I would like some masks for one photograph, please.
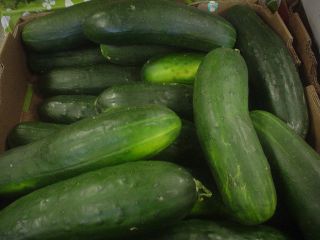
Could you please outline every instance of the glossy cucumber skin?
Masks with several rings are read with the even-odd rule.
[[[209,51],[214,48],[222,46],[227,47],[233,47],[236,40],[236,32],[232,25],[222,18],[181,3],[175,1],[157,0],[126,0],[106,8],[102,8],[100,12],[88,18],[83,25],[83,29],[86,36],[94,42],[100,43],[120,45],[137,44],[158,44],[204,51]]]
[[[155,161],[138,161],[92,171],[70,179],[65,180],[43,188],[19,199],[0,212],[0,239],[7,239],[122,239],[126,236],[132,236],[170,225],[183,218],[190,210],[197,197],[196,187],[192,176],[184,169],[171,163]]]
[[[150,59],[143,67],[142,74],[142,79],[147,82],[154,83],[177,83],[188,84],[192,85],[194,81],[198,68],[201,62],[205,55],[202,53],[190,52],[188,53],[173,53],[166,55]]]
[[[0,156],[0,195],[4,196],[17,195],[29,192],[38,188],[79,174],[85,172],[107,166],[115,165],[131,161],[135,161],[153,156],[173,142],[180,132],[181,122],[177,115],[169,109],[159,106],[148,106],[144,107],[124,108],[113,109],[93,117],[87,118],[65,127],[64,129],[36,142],[7,151]]]
[[[320,156],[299,136],[281,120],[272,114],[264,111],[253,111],[250,115],[259,137],[261,143],[270,163],[271,169],[277,184],[279,194],[293,219],[299,226],[305,238],[312,240],[320,239],[320,174]]]
[[[63,128],[66,125],[60,124],[49,123],[36,121],[34,122],[22,122],[17,125],[12,129],[7,137],[7,145],[11,148],[16,147],[30,143],[41,139]]]
[[[290,238],[276,229],[263,225],[251,227],[240,225],[235,224],[230,222],[216,221],[212,221],[195,219],[185,220],[177,223],[165,232],[161,232],[160,235],[156,235],[157,237],[151,239],[160,240],[225,240],[289,240]]]
[[[234,25],[238,32],[237,45],[247,64],[249,72],[251,89],[250,93],[253,103],[253,109],[264,110],[271,112],[283,120],[302,137],[305,137],[308,131],[309,122],[308,115],[308,108],[305,100],[304,91],[300,77],[289,52],[285,44],[279,36],[267,25],[262,20],[255,12],[245,5],[231,7],[226,13],[226,17]]]
[[[115,85],[132,83],[140,79],[140,69],[133,67],[125,67],[108,64],[102,64],[86,67],[74,67],[54,69],[40,76],[39,87],[40,92],[45,95],[70,95],[87,94],[96,95],[101,93],[105,89],[111,86]]]
[[[67,67],[83,67],[97,64],[101,64],[106,62],[106,60],[101,53],[99,48],[94,47],[92,48],[88,48],[69,51],[63,51],[51,53],[40,53],[32,52],[28,53],[28,65],[31,70],[36,73],[43,73],[56,68]]]
[[[113,107],[124,106],[136,106],[154,104],[159,105],[163,105],[171,109],[181,116],[188,119],[192,118],[193,113],[192,98],[192,94],[193,90],[191,86],[184,85],[180,84],[158,84],[138,83],[135,84],[116,86],[111,87],[100,94],[96,102],[96,107],[98,111],[102,111],[109,108]]]
[[[235,50],[225,48],[221,48],[211,51],[205,58],[199,68],[196,78],[194,88],[194,107],[195,123],[199,139],[216,182],[224,203],[229,209],[234,219],[244,224],[252,225],[261,223],[269,219],[274,213],[276,206],[276,194],[269,166],[251,121],[248,108],[248,75],[245,62],[239,53]]]
[[[97,114],[95,107],[96,96],[84,95],[60,95],[51,97],[44,100],[41,104],[38,110],[39,115],[41,120],[49,122],[69,124],[80,120],[89,117],[93,116]]]
[[[117,45],[100,45],[101,51],[104,57],[110,62],[114,64],[128,66],[140,66],[147,62],[147,61],[153,57],[179,51],[179,49],[172,47],[160,45],[123,45],[125,46]]]

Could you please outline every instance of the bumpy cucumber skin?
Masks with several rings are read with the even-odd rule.
[[[143,66],[142,75],[142,79],[147,82],[154,83],[177,83],[188,84],[192,85],[194,81],[198,68],[205,55],[201,53],[191,52],[187,53],[174,53],[154,58],[150,60]]]
[[[140,69],[135,67],[126,67],[109,64],[101,64],[87,67],[73,67],[54,69],[40,76],[39,87],[40,92],[45,95],[78,95],[80,94],[97,95],[110,86],[133,83],[140,80]]]
[[[38,122],[22,122],[15,126],[10,132],[7,138],[7,145],[11,148],[16,147],[30,143],[41,139],[63,128],[65,125],[62,124],[58,124],[42,122],[36,121]]]
[[[0,156],[0,194],[5,196],[23,194],[38,188],[79,174],[87,171],[131,161],[135,161],[153,156],[165,148],[175,140],[179,133],[181,128],[181,121],[177,115],[169,109],[161,106],[146,106],[144,107],[120,108],[113,109],[93,117],[87,118],[65,127],[64,129],[36,142],[10,150]]]
[[[40,106],[38,110],[39,115],[41,120],[49,122],[58,123],[70,124],[85,118],[93,116],[97,114],[95,107],[96,96],[84,95],[60,95],[49,98],[45,99]]]
[[[250,225],[262,223],[270,218],[274,213],[276,206],[276,194],[269,166],[251,121],[248,108],[248,75],[245,62],[239,53],[235,50],[225,48],[222,48],[211,51],[205,58],[199,68],[196,78],[194,88],[194,107],[195,123],[200,142],[204,151],[223,200],[224,204],[228,207],[234,219],[241,223]]]
[[[315,240],[320,239],[320,160],[320,156],[300,137],[281,120],[272,114],[264,111],[253,111],[250,115],[261,143],[270,163],[272,172],[277,182],[278,191],[280,196],[283,200],[295,222],[299,225],[304,235],[305,239]]]
[[[19,199],[0,212],[0,239],[7,239],[121,239],[125,236],[133,236],[172,224],[183,218],[190,210],[197,197],[196,187],[192,176],[185,170],[171,163],[155,161],[140,161],[142,162],[127,163],[94,171],[45,187]]]
[[[114,64],[122,65],[127,66],[140,66],[147,62],[147,61],[153,57],[159,56],[179,51],[177,48],[167,46],[157,45],[127,45],[122,46],[112,45],[100,45],[101,51],[104,57],[110,62]]]
[[[192,100],[193,88],[190,86],[179,84],[157,84],[139,83],[134,84],[117,86],[113,86],[101,93],[97,99],[96,104],[97,111],[101,112],[109,108],[121,106],[136,106],[152,104],[163,105],[171,109],[181,116],[188,119],[192,118],[193,112]]]
[[[237,225],[229,222],[201,220],[197,219],[192,219],[179,222],[172,227],[167,229],[165,232],[161,232],[159,236],[149,239],[162,240],[228,240],[289,240],[290,238],[276,229],[267,226],[259,225],[261,226],[250,227],[241,225]]]
[[[239,49],[247,64],[249,72],[251,89],[250,93],[253,103],[253,109],[260,110],[265,110],[271,112],[283,120],[302,137],[305,137],[308,131],[309,122],[308,115],[308,108],[305,100],[304,91],[301,80],[288,50],[285,44],[279,36],[267,25],[262,20],[254,11],[247,6],[242,5],[238,5],[229,9],[225,14],[227,18],[237,29],[238,35],[236,47]]]
[[[155,1],[145,0],[126,0],[103,9],[98,13],[90,17],[84,22],[83,29],[86,36],[93,42],[118,45],[139,44],[155,44],[166,45],[204,51],[209,51],[217,47],[233,47],[236,40],[236,32],[231,24],[221,17],[213,15],[190,6],[174,1],[159,0]]]

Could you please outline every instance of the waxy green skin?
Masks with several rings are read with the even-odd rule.
[[[41,120],[49,122],[69,124],[80,120],[89,117],[96,115],[97,113],[95,109],[95,104],[96,96],[84,95],[60,95],[45,99],[41,104],[38,110],[39,115]]]
[[[285,44],[279,36],[267,25],[262,20],[253,10],[246,6],[242,5],[238,5],[231,8],[226,11],[225,16],[236,28],[238,35],[236,47],[239,49],[247,64],[250,77],[250,96],[252,97],[253,109],[269,111],[288,123],[290,127],[296,131],[300,136],[305,137],[308,131],[309,122],[308,117],[308,108],[305,99],[303,86],[300,78],[291,56]]]
[[[274,213],[276,205],[276,195],[269,165],[263,151],[256,134],[249,115],[248,104],[248,77],[246,64],[238,51],[231,49],[222,48],[211,51],[205,58],[199,68],[196,78],[194,88],[194,115],[195,123],[199,139],[206,156],[224,203],[229,210],[233,218],[241,223],[251,225],[262,223],[270,218]]]
[[[142,72],[142,79],[147,82],[154,83],[177,83],[188,84],[192,85],[194,81],[198,68],[205,55],[202,53],[191,52],[187,53],[174,53],[154,58],[148,61],[144,66]]]
[[[100,45],[101,51],[104,57],[110,62],[114,64],[122,65],[127,66],[140,66],[147,62],[152,57],[164,55],[170,53],[179,51],[179,49],[172,47],[160,45]]]
[[[305,238],[306,239],[315,240],[320,239],[320,156],[299,136],[281,120],[272,114],[264,111],[252,111],[250,115],[264,151],[268,158],[274,178],[277,182],[278,191],[294,221],[298,224]]]
[[[106,60],[101,53],[99,47],[91,47],[93,48],[88,48],[77,50],[62,51],[58,52],[50,53],[40,53],[32,52],[28,53],[28,65],[31,70],[36,73],[41,73],[46,72],[53,69],[63,67],[84,67],[92,65],[101,64],[106,62]]]
[[[113,109],[93,117],[87,118],[65,127],[64,129],[36,142],[10,150],[0,156],[0,195],[16,195],[26,193],[41,187],[79,174],[91,170],[107,166],[115,165],[130,161],[135,161],[153,156],[172,143],[179,134],[181,127],[181,122],[178,116],[170,110],[161,106],[148,106],[144,107],[120,108]]]
[[[19,199],[0,212],[0,239],[7,239],[117,239],[121,239],[125,236],[133,236],[173,224],[184,217],[190,210],[197,198],[197,190],[192,176],[184,169],[172,163],[156,161],[140,161],[101,169],[83,174],[79,176],[63,181],[54,184],[33,192]]]
[[[163,233],[159,236],[155,238],[149,238],[156,240],[223,240],[289,240],[290,238],[284,234],[273,228],[263,225],[251,227],[240,225],[228,222],[218,221],[211,221],[205,220],[194,219],[190,220],[185,220],[180,222],[169,228]]]
[[[80,94],[97,95],[110,86],[133,83],[140,80],[140,69],[135,67],[126,67],[109,64],[100,64],[86,67],[73,67],[54,69],[40,76],[39,87],[41,93],[45,95],[78,95]]]
[[[220,46],[229,47],[233,47],[236,40],[236,32],[232,25],[222,18],[175,1],[155,0],[126,0],[116,4],[102,8],[100,12],[86,19],[83,25],[83,30],[85,35],[94,42],[99,43],[119,45],[138,44],[158,44],[204,51],[206,52]]]
[[[136,84],[125,85],[117,86],[113,86],[101,93],[97,99],[96,104],[97,110],[101,112],[109,108],[121,106],[136,106],[152,104],[163,105],[173,110],[180,116],[184,117],[188,119],[192,118],[193,112],[192,100],[193,88],[190,86],[179,84],[158,84],[138,83]]]
[[[7,143],[10,148],[16,147],[30,143],[41,139],[62,129],[65,125],[61,124],[48,123],[44,122],[37,121],[35,122],[22,122],[15,126],[10,132],[7,138]]]

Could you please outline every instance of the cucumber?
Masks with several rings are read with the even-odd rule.
[[[159,228],[171,225],[184,217],[190,210],[197,198],[197,191],[195,183],[191,175],[184,169],[171,163],[155,161],[139,161],[100,169],[45,187],[19,199],[0,212],[0,239],[107,239],[122,239],[129,236],[133,237],[138,234],[142,234]]]
[[[7,138],[7,145],[11,148],[27,144],[41,139],[63,128],[65,126],[61,124],[48,123],[42,122],[36,121],[38,122],[24,122],[20,123],[13,128],[10,132]]]
[[[274,213],[276,206],[276,194],[269,166],[251,121],[248,108],[248,76],[246,64],[244,60],[236,50],[224,48],[220,48],[210,52],[204,59],[199,68],[196,78],[194,88],[194,107],[195,123],[200,142],[204,151],[216,182],[223,201],[235,220],[241,223],[250,225],[262,223],[270,218]]]
[[[131,161],[136,161],[145,158],[152,157],[173,142],[180,132],[181,122],[175,113],[165,107],[159,106],[146,106],[144,107],[120,108],[113,109],[93,117],[87,118],[65,127],[64,129],[36,142],[7,151],[0,156],[0,195],[3,196],[17,195],[29,192],[36,189],[90,170],[97,169],[105,166],[109,166]]]
[[[261,143],[270,163],[272,172],[277,183],[278,190],[280,196],[283,200],[288,209],[290,214],[302,231],[305,239],[315,240],[320,238],[320,173],[320,156],[309,145],[281,120],[270,113],[262,111],[252,111],[251,118],[259,137]]]
[[[39,115],[41,120],[49,122],[58,123],[63,123],[67,124],[75,122],[88,117],[96,115],[97,113],[95,109],[95,104],[96,96],[84,95],[60,95],[49,98],[45,99],[41,104],[38,110]]]
[[[265,110],[271,112],[283,120],[302,137],[306,136],[308,129],[309,122],[308,117],[308,108],[306,104],[303,87],[299,75],[288,50],[285,44],[279,36],[267,25],[262,20],[251,8],[243,5],[238,5],[229,9],[226,13],[227,19],[236,27],[238,34],[237,45],[247,64],[249,72],[251,89],[250,93],[253,101],[253,109]]]
[[[23,43],[30,49],[40,52],[51,52],[75,49],[81,46],[90,44],[90,42],[84,35],[81,26],[85,18],[93,14],[103,6],[105,6],[113,2],[117,2],[117,0],[95,0],[88,2],[79,4],[63,9],[57,11],[48,15],[40,17],[30,22],[23,28],[22,35]]]
[[[70,51],[63,51],[52,53],[45,53],[29,52],[27,56],[28,56],[28,65],[31,70],[36,73],[41,73],[46,72],[53,69],[63,67],[83,67],[91,65],[99,64],[107,62],[101,53],[99,48],[95,47],[94,48],[90,48],[74,50]]]
[[[174,53],[159,57],[154,58],[150,60],[143,66],[142,75],[142,79],[147,82],[154,83],[172,83],[193,84],[198,68],[205,55],[201,53],[190,52],[188,53]]]
[[[236,40],[236,32],[232,25],[221,17],[213,15],[190,6],[174,1],[159,0],[155,1],[145,0],[125,0],[111,6],[101,7],[101,11],[87,18],[83,25],[84,34],[91,40],[97,43],[121,45],[140,44],[153,44],[166,45],[204,51],[209,51],[214,48],[222,46],[227,47],[233,47]]]
[[[117,86],[113,86],[101,93],[97,99],[96,104],[97,111],[101,112],[108,108],[120,106],[135,106],[151,104],[164,105],[171,109],[183,117],[191,119],[193,114],[192,99],[192,92],[193,90],[191,86],[184,85],[180,84],[158,84],[138,83],[136,84],[125,85]]]
[[[54,69],[40,76],[39,89],[42,94],[51,95],[90,94],[95,95],[100,93],[108,87],[115,85],[132,83],[140,79],[140,69],[133,67],[124,67],[108,64],[102,64],[86,67],[74,67]]]
[[[109,62],[120,65],[131,66],[140,66],[147,62],[151,57],[159,56],[173,52],[180,51],[176,48],[167,46],[155,45],[127,45],[122,46],[112,45],[101,45],[101,51],[103,55]]]
[[[158,232],[155,237],[149,238],[156,240],[223,240],[281,240],[289,240],[290,238],[286,235],[278,230],[268,226],[263,226],[263,225],[252,227],[233,224],[235,223],[220,221],[213,221],[194,219],[189,220],[185,220],[177,223],[170,228],[167,228],[166,231]]]

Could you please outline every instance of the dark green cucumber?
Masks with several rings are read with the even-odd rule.
[[[147,82],[154,83],[172,83],[193,84],[198,68],[205,55],[201,53],[191,52],[187,53],[174,53],[154,58],[150,60],[143,66],[142,75],[142,79]]]
[[[253,109],[265,110],[273,113],[284,121],[300,135],[304,138],[307,134],[309,122],[308,117],[308,110],[305,99],[303,87],[299,75],[288,50],[285,44],[279,36],[267,25],[262,20],[251,8],[243,5],[239,5],[231,8],[226,12],[227,19],[236,27],[238,34],[237,45],[247,64],[249,72],[251,89],[250,93],[253,101]]]
[[[0,156],[0,195],[10,195],[26,193],[38,188],[88,171],[106,166],[114,165],[130,161],[135,161],[153,156],[173,142],[180,132],[181,122],[177,115],[167,108],[160,106],[146,106],[144,107],[120,108],[112,109],[106,112],[93,117],[87,118],[73,124],[67,126],[62,130],[55,133],[39,141],[7,151]]]
[[[10,132],[7,138],[7,143],[10,148],[11,148],[27,144],[41,139],[50,135],[63,128],[66,125],[58,124],[41,122],[37,121],[38,122],[24,122],[20,123],[13,128]]]
[[[159,56],[173,52],[180,51],[176,48],[167,46],[155,45],[130,45],[126,46],[108,45],[101,45],[101,51],[103,55],[109,62],[120,65],[131,66],[140,66],[147,62],[151,57]]]
[[[115,85],[132,83],[140,79],[140,69],[133,67],[124,67],[108,64],[100,64],[102,65],[97,65],[85,67],[74,67],[54,69],[41,76],[40,75],[39,88],[42,94],[49,95],[90,94],[94,95],[99,94],[108,87]]]
[[[237,225],[231,222],[215,221],[202,220],[196,219],[186,220],[177,223],[170,228],[167,228],[166,231],[162,231],[155,234],[156,237],[149,238],[156,240],[287,240],[291,239],[288,236],[274,228],[267,226],[259,225],[261,226],[250,227],[241,225]]]
[[[217,47],[233,47],[236,40],[236,32],[232,25],[222,18],[198,9],[175,1],[157,0],[126,0],[111,6],[101,8],[101,12],[89,17],[84,23],[83,28],[85,34],[92,42],[118,45],[139,44],[159,44],[205,51],[209,51]]]
[[[75,122],[88,117],[93,116],[97,114],[95,107],[96,96],[84,95],[60,95],[49,98],[45,99],[41,104],[38,110],[39,115],[41,120],[49,122],[58,123],[63,123],[67,124]]]
[[[29,67],[33,72],[37,73],[41,73],[46,72],[53,69],[63,67],[83,67],[98,64],[105,63],[106,60],[101,53],[99,48],[96,47],[92,48],[82,49],[70,51],[66,51],[51,53],[44,53],[28,52],[28,63]]]
[[[48,52],[52,52],[64,50],[75,49],[81,46],[90,44],[90,42],[84,35],[81,26],[85,18],[93,14],[103,6],[105,6],[113,2],[117,2],[119,0],[94,0],[89,2],[75,5],[71,7],[59,10],[48,15],[40,17],[27,24],[22,31],[22,35],[23,43],[29,48],[35,51]]]
[[[199,68],[196,78],[194,88],[194,107],[195,123],[200,142],[204,151],[221,195],[224,203],[229,209],[234,219],[244,224],[259,224],[269,219],[274,213],[276,206],[276,194],[269,166],[251,121],[248,108],[248,76],[246,64],[238,51],[231,49],[222,48],[211,51],[205,58]]]
[[[277,183],[278,191],[294,220],[300,227],[306,239],[315,240],[320,239],[320,156],[300,137],[281,120],[270,113],[262,111],[252,111],[251,118],[259,137],[261,143],[270,163],[272,172]]]
[[[106,109],[113,107],[122,106],[135,106],[153,104],[162,105],[166,106],[174,111],[180,115],[187,118],[191,118],[193,113],[192,100],[192,94],[193,88],[190,86],[179,84],[166,84],[166,85],[142,83],[135,84],[116,86],[110,88],[101,93],[97,99],[96,104],[97,110],[101,112]]]
[[[128,163],[100,169],[45,187],[19,199],[0,212],[0,239],[7,239],[122,239],[129,236],[134,236],[173,224],[184,217],[189,212],[197,198],[197,188],[191,175],[184,169],[171,163],[155,161]]]

